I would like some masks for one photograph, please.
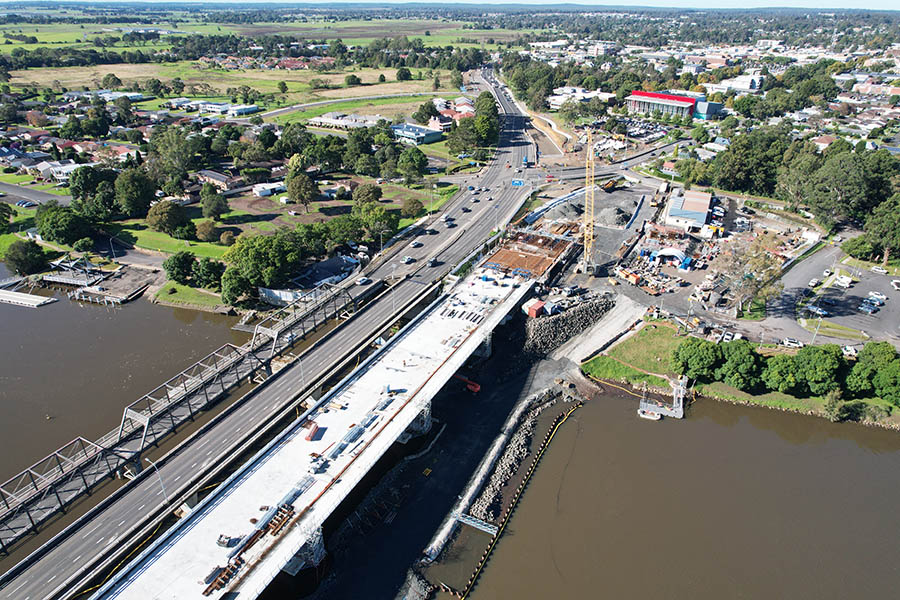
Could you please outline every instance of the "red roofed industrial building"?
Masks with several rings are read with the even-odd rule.
[[[680,117],[693,116],[697,99],[692,97],[661,93],[636,90],[626,98],[628,111],[632,113],[652,113],[658,110],[663,114],[670,114]]]

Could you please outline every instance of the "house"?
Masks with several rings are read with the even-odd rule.
[[[427,144],[439,141],[442,137],[443,131],[406,123],[398,125],[392,125],[391,128],[394,135],[400,142],[414,145]]]
[[[810,140],[817,148],[819,152],[823,152],[825,150],[833,143],[838,140],[836,137],[828,135],[823,135],[818,137],[817,137]]]
[[[673,176],[678,176],[679,174],[673,161],[665,161],[661,167],[660,172],[666,175]]]
[[[427,124],[428,128],[441,131],[447,134],[451,129],[454,119],[448,116],[440,114],[430,118]]]
[[[262,183],[254,185],[252,189],[254,195],[260,197],[272,196],[273,194],[286,191],[285,182],[274,182],[272,183]]]
[[[242,179],[238,177],[234,177],[216,171],[204,169],[197,172],[198,180],[202,183],[209,183],[223,191],[232,189],[238,186]]]

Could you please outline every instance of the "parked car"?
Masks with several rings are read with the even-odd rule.
[[[900,280],[895,280],[891,281],[891,287],[896,291],[900,291]]]
[[[782,342],[783,346],[791,348],[800,348],[804,347],[804,343],[792,338],[785,338]]]
[[[722,337],[722,342],[729,342],[733,340],[734,338],[734,334],[729,331],[725,331]]]
[[[813,288],[819,285],[820,283],[819,279],[813,278],[808,283],[808,287]]]
[[[888,297],[884,294],[874,290],[868,292],[868,296],[872,298],[876,298],[882,301],[886,301]]]
[[[881,274],[887,274],[888,272],[884,267],[878,266],[874,266],[869,269],[873,272]]]
[[[869,304],[875,306],[882,306],[886,303],[884,301],[876,297],[868,297],[863,299],[863,303]]]
[[[856,357],[858,354],[858,350],[852,346],[846,345],[841,348],[843,353],[845,357]]]
[[[827,278],[828,277],[833,273],[828,269],[825,269],[823,272],[823,277]]]
[[[826,317],[830,314],[824,309],[818,306],[810,306],[806,308],[810,313],[816,315],[820,317]]]
[[[862,303],[858,308],[859,311],[871,315],[878,311],[878,307],[872,305],[867,303]]]

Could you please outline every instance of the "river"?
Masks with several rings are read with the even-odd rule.
[[[56,292],[57,302],[34,309],[0,304],[0,338],[3,359],[0,363],[0,450],[0,481],[4,481],[79,435],[92,440],[119,426],[123,408],[224,343],[243,343],[248,336],[230,329],[236,320],[232,317],[157,305],[143,299],[115,308],[79,304],[68,300],[62,292]],[[0,279],[9,275],[5,265],[0,262]]]
[[[685,421],[648,422],[636,418],[634,401],[606,397],[580,408],[553,441],[471,596],[472,600],[523,598],[690,598],[694,600],[732,598],[893,598],[900,583],[900,567],[891,559],[900,553],[900,512],[900,434],[851,424],[837,425],[817,418],[705,401],[694,405]],[[469,549],[476,559],[484,545]]]

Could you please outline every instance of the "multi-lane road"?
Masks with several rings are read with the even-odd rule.
[[[410,240],[402,241],[407,247],[394,252],[392,258],[377,263],[367,275],[373,279],[406,276],[393,290],[368,306],[359,318],[348,321],[299,361],[275,375],[250,397],[236,404],[201,436],[195,436],[158,462],[158,475],[142,477],[129,485],[115,502],[98,511],[91,520],[80,520],[0,579],[0,597],[24,600],[65,597],[76,591],[73,587],[121,546],[131,541],[133,534],[146,524],[148,515],[158,514],[166,504],[160,478],[171,498],[192,490],[198,473],[203,473],[243,442],[247,436],[292,402],[308,381],[328,371],[347,351],[369,339],[379,325],[392,317],[397,309],[413,299],[429,284],[439,278],[489,236],[492,229],[513,215],[527,188],[511,186],[516,168],[506,168],[507,160],[514,167],[521,165],[523,156],[533,159],[534,152],[524,134],[525,119],[503,93],[496,93],[500,112],[506,116],[501,132],[496,159],[479,175],[471,177],[471,185],[490,188],[479,195],[480,202],[472,203],[472,195],[464,190],[445,207],[428,228],[438,233],[417,235],[422,246],[410,248]],[[456,226],[451,228],[442,219],[444,213],[455,217]],[[403,265],[399,258],[406,254],[416,261]],[[487,70],[484,75],[490,86],[498,86]],[[428,267],[429,258],[436,258],[436,264]]]

